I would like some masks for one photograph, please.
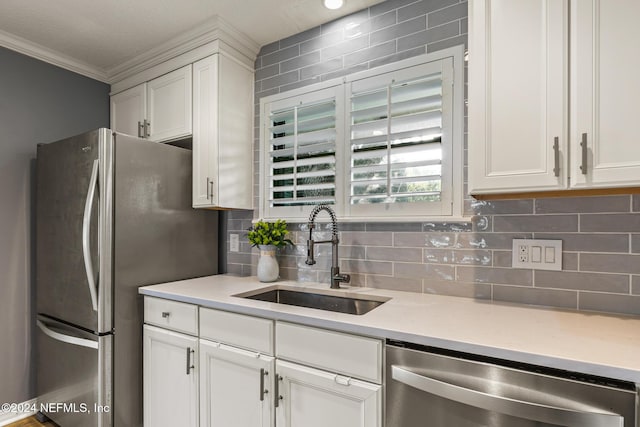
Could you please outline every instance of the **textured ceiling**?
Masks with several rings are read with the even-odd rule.
[[[0,46],[10,47],[10,43],[1,42],[13,36],[108,74],[111,70],[145,52],[166,42],[195,27],[203,25],[214,16],[218,15],[234,27],[262,46],[380,2],[382,0],[346,0],[346,6],[335,12],[324,8],[319,0],[0,0]]]

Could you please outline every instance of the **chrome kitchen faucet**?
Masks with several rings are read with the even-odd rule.
[[[331,288],[334,289],[340,289],[340,282],[349,283],[351,277],[347,274],[340,274],[339,266],[338,247],[339,242],[337,221],[335,213],[328,205],[321,204],[314,207],[310,215],[308,224],[309,230],[309,237],[307,241],[307,258],[305,262],[308,265],[314,265],[316,262],[314,258],[314,244],[331,243],[332,245]],[[315,218],[322,209],[328,212],[331,218],[332,236],[331,240],[315,241],[313,239],[313,230],[315,226]]]

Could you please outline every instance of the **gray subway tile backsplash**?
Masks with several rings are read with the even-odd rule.
[[[534,272],[534,282],[536,287],[553,288],[557,289],[578,290],[628,294],[630,289],[630,284],[629,275],[623,274],[588,273],[582,272],[551,271],[538,270]]]
[[[578,232],[578,215],[519,215],[515,216],[505,215],[496,215],[493,219],[493,230],[497,232],[531,232],[540,231],[565,232]]]
[[[540,214],[549,213],[573,213],[630,212],[630,195],[617,195],[615,196],[600,196],[582,197],[560,198],[545,198],[537,199],[535,205],[535,212]]]
[[[425,15],[431,12],[442,9],[448,6],[459,3],[459,0],[420,0],[403,7],[398,8],[398,22],[404,21],[420,15]]]
[[[442,281],[426,278],[423,282],[423,293],[454,296],[479,299],[482,300],[487,300],[491,299],[492,291],[492,285],[481,283],[467,283],[458,281],[454,282],[450,281]]]
[[[523,286],[533,286],[533,271],[528,269],[501,268],[489,267],[477,267],[459,266],[456,268],[457,274],[456,279],[465,282],[476,282],[496,284],[505,284]]]
[[[432,279],[446,281],[451,281],[455,280],[455,267],[452,265],[444,265],[417,263],[394,262],[394,276],[398,277],[409,278]]]
[[[431,28],[467,17],[467,3],[463,2],[429,13],[427,16],[428,27]]]
[[[370,19],[370,30],[374,31],[393,25],[398,21],[396,19],[397,13],[395,9],[385,13],[375,16]]]
[[[619,254],[603,254],[581,253],[580,258],[579,267],[580,271],[603,272],[619,273],[636,274],[640,274],[640,255],[630,254],[631,255]]]
[[[422,279],[398,278],[399,277],[376,275],[367,275],[366,282],[366,287],[389,289],[394,290],[414,292],[422,292]]]
[[[340,222],[340,266],[343,272],[351,274],[353,286],[363,286],[500,301],[545,305],[579,310],[640,314],[640,194],[586,197],[524,198],[501,200],[477,200],[467,195],[464,202],[465,219],[453,221],[431,221],[427,218],[415,221],[380,222],[379,221]],[[467,46],[467,2],[456,0],[387,0],[350,16],[313,28],[263,47],[256,61],[256,116],[261,97],[270,95],[460,44]],[[297,246],[278,252],[282,279],[328,282],[331,259],[331,245],[318,245],[318,266],[305,266],[306,252],[307,224],[288,224]],[[563,271],[546,271],[511,268],[512,238],[563,239]],[[255,274],[259,252],[246,241],[246,233],[254,216],[254,211],[233,211],[227,214],[227,233],[238,234],[241,240],[240,253],[227,252],[226,272],[239,275]],[[316,232],[319,238],[331,236],[327,223],[323,221]],[[259,154],[259,121],[256,120],[255,158]],[[256,173],[255,194],[259,193]]]
[[[422,250],[418,248],[409,248],[387,247],[379,247],[373,246],[366,249],[366,259],[371,260],[387,260],[392,261],[415,262],[422,262]]]
[[[380,30],[372,32],[369,36],[371,45],[379,44],[415,33],[426,30],[426,21],[423,16],[421,17],[417,17],[395,25],[390,26]]]
[[[493,287],[493,299],[501,301],[523,304],[528,304],[573,309],[577,309],[577,304],[578,296],[577,292],[570,291],[532,288],[521,288],[513,286],[497,285]]]
[[[640,296],[628,295],[621,295],[597,293],[581,292],[579,299],[579,310],[594,311],[634,315],[640,315]]]
[[[535,232],[535,239],[559,239],[563,241],[563,251],[591,252],[612,252],[629,253],[629,235],[617,233],[615,234],[593,233],[543,233]]]
[[[587,232],[640,232],[640,213],[629,213],[627,214],[582,214],[580,220],[580,231]]]

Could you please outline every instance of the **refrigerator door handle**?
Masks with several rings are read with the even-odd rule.
[[[38,319],[36,323],[38,327],[43,333],[52,338],[59,341],[70,344],[89,348],[98,349],[98,342],[86,339],[60,333],[53,330],[47,327],[44,322]]]
[[[93,201],[97,185],[99,159],[94,160],[84,212],[82,230],[82,245],[85,269],[87,278],[87,282],[90,293],[92,306],[94,311],[98,311],[98,300],[94,272],[91,258],[90,235],[91,213],[93,206]]]

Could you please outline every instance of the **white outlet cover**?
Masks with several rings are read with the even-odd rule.
[[[239,252],[239,235],[237,234],[231,234],[229,235],[230,247],[230,252]]]
[[[526,268],[544,270],[551,270],[558,271],[562,270],[562,240],[523,239],[513,239],[512,248],[512,267],[517,268]]]

